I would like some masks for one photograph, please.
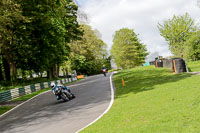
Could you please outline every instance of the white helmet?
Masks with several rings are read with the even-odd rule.
[[[51,86],[52,88],[55,87],[55,83],[51,83]]]

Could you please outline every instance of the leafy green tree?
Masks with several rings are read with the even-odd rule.
[[[30,23],[26,23],[28,30],[31,34],[27,40],[31,40],[27,46],[32,50],[30,58],[25,58],[24,61],[28,61],[28,63],[19,62],[22,64],[34,64],[32,69],[36,71],[36,72],[41,71],[48,70],[50,77],[58,77],[59,64],[65,61],[67,56],[68,56],[70,51],[67,43],[76,38],[82,33],[78,29],[79,26],[77,21],[76,12],[78,8],[71,0],[42,0],[38,1],[22,0],[22,4],[24,15],[30,19]],[[17,52],[22,55],[26,54],[24,51]],[[32,65],[28,65],[29,67]]]
[[[117,31],[116,31],[114,36],[112,49],[111,50],[112,55],[114,58],[117,66],[122,68],[124,69],[128,68],[132,68],[136,66],[142,65],[142,63],[144,63],[145,58],[148,54],[146,48],[146,46],[139,41],[138,36],[132,29],[124,28]]]
[[[71,49],[71,53],[70,57],[72,58],[72,68],[76,70],[80,73],[89,74],[89,75],[96,74],[101,72],[101,67],[103,66],[104,62],[105,61],[104,56],[107,55],[106,50],[106,44],[96,35],[94,30],[92,30],[90,26],[86,25],[81,25],[81,29],[85,32],[84,33],[81,40],[75,41],[69,44]]]
[[[189,60],[195,61],[196,60],[200,60],[200,30],[196,32],[195,32],[191,35],[190,39],[188,39],[185,43],[185,47],[187,47],[184,51],[185,55],[184,57]]]
[[[111,70],[112,68],[111,63],[112,57],[110,56],[106,56],[104,59],[104,63],[103,63],[108,70]]]
[[[192,20],[188,13],[184,14],[186,15],[176,16],[174,14],[173,18],[163,22],[163,24],[158,24],[158,28],[160,32],[160,35],[164,37],[167,42],[168,42],[169,48],[174,55],[175,56],[182,57],[186,56],[184,51],[188,48],[185,44],[185,43],[197,29],[197,28],[193,19]]]
[[[0,81],[3,81],[4,79],[3,65],[3,57],[2,59],[3,56],[1,51],[1,47],[0,49]],[[1,45],[1,44],[0,43],[0,45]]]
[[[31,0],[2,0],[0,3],[0,44],[2,53],[9,65],[10,69],[10,74],[12,78],[16,80],[17,68],[23,71],[32,71],[39,72],[48,71],[49,78],[58,76],[59,66],[62,63],[66,60],[70,52],[70,47],[66,44],[73,40],[79,39],[82,33],[79,29],[79,25],[77,21],[77,16],[76,16],[78,8],[72,0],[37,0],[39,1]]]
[[[9,65],[9,70],[4,72],[7,78],[7,80],[11,80],[12,81],[16,80],[17,70],[14,58],[15,56],[14,50],[15,42],[16,35],[15,34],[16,29],[21,22],[24,21],[24,18],[23,18],[21,9],[20,4],[17,3],[17,0],[1,0],[0,3],[0,42],[1,54],[3,55],[4,63]],[[5,67],[4,70],[6,69]],[[8,75],[9,74],[11,75]]]

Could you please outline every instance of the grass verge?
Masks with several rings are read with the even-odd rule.
[[[13,106],[0,106],[0,115],[1,115],[6,112],[13,108]]]
[[[159,68],[150,67],[142,67],[128,70],[120,71],[118,74],[114,75],[114,82],[116,87],[115,100],[113,105],[107,114],[106,114],[99,120],[95,123],[84,130],[80,133],[126,133],[195,133],[200,131],[200,117],[200,75],[182,74],[175,74],[169,73],[169,69]],[[121,79],[123,76],[126,86],[123,87],[121,83]]]
[[[200,61],[195,61],[191,62],[187,62],[188,68],[190,72],[200,72]]]

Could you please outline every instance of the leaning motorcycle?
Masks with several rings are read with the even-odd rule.
[[[65,89],[62,88],[62,87],[58,87],[54,90],[53,91],[53,92],[57,98],[58,97],[60,98],[56,100],[64,99],[62,100],[64,101],[68,101],[76,97],[75,96],[74,94],[69,92]]]
[[[104,69],[102,71],[105,77],[106,77],[106,73],[107,71],[108,70]]]

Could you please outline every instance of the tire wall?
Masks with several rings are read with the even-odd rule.
[[[151,64],[149,65],[155,65],[155,61],[148,62]]]
[[[176,73],[188,72],[187,71],[187,70],[185,62],[182,58],[171,58],[173,59],[169,59],[157,60],[159,59],[155,60],[155,64],[154,64],[156,68],[161,67],[169,68],[171,70]]]
[[[163,61],[163,67],[171,69],[173,69],[173,63],[172,59],[166,59],[164,60]]]
[[[161,67],[163,67],[163,60],[156,60],[155,62],[155,66],[156,68]]]
[[[184,60],[180,58],[175,58],[177,59],[173,59],[173,70],[175,73],[179,73],[186,72],[186,65]]]

